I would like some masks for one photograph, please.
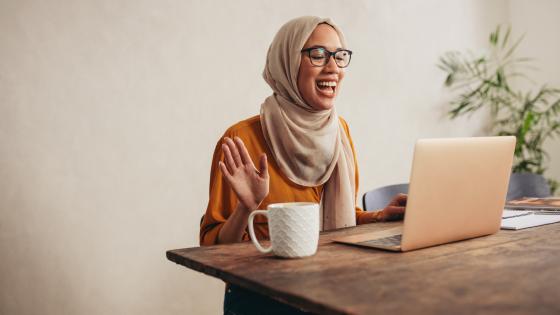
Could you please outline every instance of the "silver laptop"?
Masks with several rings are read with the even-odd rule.
[[[499,137],[450,138],[442,139],[422,139],[417,141],[414,152],[404,224],[398,228],[377,232],[373,232],[336,238],[336,242],[395,251],[407,251],[462,240],[492,234],[499,231],[512,164],[516,138],[512,136]]]

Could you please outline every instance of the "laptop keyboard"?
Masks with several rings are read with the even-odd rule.
[[[399,246],[401,243],[402,238],[402,234],[397,234],[399,235],[394,235],[387,237],[361,242],[358,244],[363,245],[381,246],[388,247]]]

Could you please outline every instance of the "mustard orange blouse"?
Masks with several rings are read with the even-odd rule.
[[[228,129],[218,142],[214,151],[210,177],[209,201],[200,230],[200,245],[207,245],[217,244],[218,235],[223,225],[237,206],[237,197],[221,173],[218,164],[224,158],[221,146],[224,137],[240,137],[246,146],[253,162],[258,169],[259,157],[263,152],[267,154],[268,160],[268,167],[270,178],[269,193],[260,205],[258,209],[266,209],[269,204],[284,202],[315,202],[319,204],[323,186],[311,187],[300,186],[290,181],[280,170],[273,157],[264,138],[261,127],[260,117],[258,115],[237,123]],[[263,216],[255,216],[255,232],[258,239],[268,238],[267,218]],[[355,178],[357,192],[359,180],[357,160],[354,147],[346,120],[339,118],[350,142],[354,156],[356,173]],[[360,217],[367,213],[356,206],[356,217],[357,223],[361,221]],[[247,229],[243,236],[243,240],[249,240]]]

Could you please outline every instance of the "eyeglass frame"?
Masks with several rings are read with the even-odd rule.
[[[307,52],[307,54],[310,59],[311,65],[315,67],[322,67],[326,66],[329,62],[330,58],[333,57],[333,59],[338,68],[347,68],[350,63],[352,55],[353,52],[351,50],[339,48],[332,52],[322,46],[314,46],[312,47],[306,48],[301,50],[302,54],[303,53]],[[315,49],[320,49],[324,50],[327,54],[329,56],[325,59],[328,60],[322,65],[315,65],[312,60],[311,55],[311,51]],[[336,52],[337,53],[341,51],[344,51],[349,53],[349,58],[348,62],[345,67],[341,67],[337,62],[335,56]]]

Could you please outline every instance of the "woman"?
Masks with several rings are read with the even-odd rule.
[[[359,179],[355,152],[347,123],[335,112],[334,101],[339,93],[352,52],[347,49],[343,34],[331,20],[315,17],[301,17],[290,21],[280,28],[269,49],[263,77],[273,90],[273,94],[264,101],[259,115],[240,122],[229,128],[215,148],[211,170],[210,189],[210,199],[200,230],[200,245],[224,244],[248,240],[247,219],[251,211],[266,208],[270,203],[303,201],[320,203],[323,230],[401,218],[404,212],[405,195],[397,196],[386,208],[376,212],[366,212],[355,206]],[[255,224],[255,232],[259,238],[268,238],[267,219],[260,215]],[[256,159],[260,168],[254,167]],[[225,304],[229,303],[227,291]]]

